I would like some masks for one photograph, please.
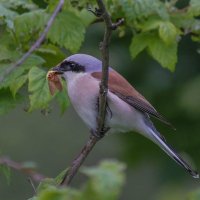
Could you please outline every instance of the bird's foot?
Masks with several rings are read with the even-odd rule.
[[[100,130],[95,129],[97,130],[91,130],[91,134],[96,137],[99,138],[99,139],[104,137],[106,133],[110,130],[110,127],[104,127],[103,129],[99,131]]]

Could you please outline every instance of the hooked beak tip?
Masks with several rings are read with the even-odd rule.
[[[55,67],[54,67],[50,70],[56,73],[57,74],[63,74],[65,72],[61,71],[61,69],[57,66]]]

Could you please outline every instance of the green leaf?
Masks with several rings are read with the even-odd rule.
[[[28,70],[34,66],[38,66],[44,63],[45,61],[40,57],[36,55],[32,54],[20,67],[16,67],[10,74],[6,75],[4,75],[6,72],[7,68],[12,67],[14,63],[15,62],[6,64],[0,64],[0,77],[3,77],[3,81],[0,84],[0,88],[3,88],[10,87],[10,85],[15,84],[17,84],[17,78],[23,74]]]
[[[45,13],[45,11],[40,9],[41,10],[38,10],[22,14],[16,17],[14,21],[14,24],[16,36],[22,43],[25,43],[34,38],[34,34],[38,33],[43,29],[48,19],[48,14]],[[36,35],[38,38],[38,34]]]
[[[10,84],[10,89],[13,96],[14,98],[16,95],[16,94],[21,87],[25,84],[28,78],[28,75],[27,74],[25,75],[20,76],[15,79],[15,82]]]
[[[200,1],[198,0],[190,0],[190,4],[188,12],[191,16],[200,16]]]
[[[62,81],[63,90],[62,91],[57,93],[56,97],[56,101],[57,100],[60,107],[61,113],[61,114],[65,114],[64,113],[68,107],[70,103],[69,98],[67,94],[66,83],[65,81]]]
[[[100,200],[115,200],[118,198],[125,180],[124,170],[126,166],[122,163],[115,161],[108,160],[100,163],[101,164],[97,167],[85,167],[80,170],[85,174],[90,177],[90,179],[86,188],[85,187],[84,199],[93,200],[91,199]]]
[[[34,2],[30,0],[1,0],[1,4],[2,2],[6,7],[11,8],[15,10],[16,10],[21,7],[22,8],[30,10],[33,10],[38,8],[36,4],[32,3]]]
[[[66,169],[59,173],[60,174],[56,176],[54,180],[57,185],[61,185],[60,184],[65,176],[67,172],[69,169],[68,167],[67,169]]]
[[[46,190],[41,191],[38,196],[37,200],[81,200],[81,197],[80,192],[77,191],[77,190],[70,188],[57,188],[53,186],[49,186]]]
[[[14,17],[18,14],[16,12],[7,8],[2,5],[4,4],[0,4],[0,18],[3,18],[4,16],[4,20],[9,28],[12,29],[13,29],[13,21]]]
[[[176,41],[178,33],[177,34],[177,29],[171,22],[167,21],[164,21],[160,23],[159,28],[159,35],[162,40],[166,43],[168,44],[173,43]]]
[[[118,0],[121,7],[126,17],[129,24],[130,24],[137,19],[141,20],[143,18],[147,18],[152,15],[157,15],[161,17],[163,19],[169,19],[169,15],[166,8],[164,3],[159,0],[138,0],[134,1],[126,0]],[[115,4],[115,1],[113,1],[113,4]],[[117,12],[117,10],[114,11]]]
[[[168,45],[156,35],[152,35],[152,37],[150,41],[149,39],[149,44],[148,49],[151,56],[157,61],[165,68],[167,68],[171,71],[173,71],[175,70],[175,66],[177,62],[177,42],[175,41],[172,43]]]
[[[82,21],[85,27],[89,26],[91,23],[91,22],[95,20],[95,15],[90,12],[87,11],[89,10],[83,9],[79,12],[78,11],[78,15]]]
[[[132,57],[134,58],[149,45],[149,38],[150,34],[148,33],[139,33],[141,34],[136,34],[138,35],[133,36],[132,41],[130,47],[130,52]]]
[[[1,43],[0,46],[0,60],[1,64],[3,62],[7,62],[11,61],[19,55],[18,52],[14,51],[10,50],[12,49],[9,49],[8,45],[7,47],[6,44],[2,45]]]
[[[58,15],[53,24],[47,36],[53,43],[57,44],[62,47],[64,47],[74,53],[74,52],[78,51],[84,39],[85,29],[85,27],[81,20],[75,13],[71,11],[65,10]]]
[[[12,109],[15,108],[18,103],[21,102],[21,98],[20,97],[16,97],[14,100],[13,98],[10,92],[10,91],[3,89],[4,90],[0,90],[0,115],[3,115],[7,113]]]
[[[51,101],[52,97],[49,91],[48,82],[46,78],[46,72],[43,70],[37,67],[33,67],[29,72],[28,76],[29,80],[28,89],[31,94],[29,96],[30,101],[30,105],[29,112],[30,112],[36,109],[44,109],[49,105],[47,104]]]
[[[36,191],[38,192],[36,193],[39,193],[47,189],[51,186],[56,186],[57,185],[56,181],[52,178],[46,178],[42,180],[39,184]]]
[[[11,172],[10,168],[6,165],[1,165],[0,163],[0,172],[3,173],[3,174],[5,177],[8,184],[10,183],[11,176]]]
[[[155,16],[152,16],[148,18],[147,21],[143,22],[138,26],[141,27],[142,31],[148,31],[156,29],[159,27],[162,21],[163,20],[159,17]]]
[[[44,45],[43,45],[39,48],[35,51],[37,51],[37,55],[41,56],[44,60],[45,58],[45,64],[42,66],[45,66],[49,68],[56,66],[58,63],[65,59],[66,56],[60,48],[52,44],[46,44]]]

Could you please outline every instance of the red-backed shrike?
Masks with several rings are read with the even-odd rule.
[[[199,178],[199,174],[195,171],[167,144],[164,138],[156,129],[150,119],[151,115],[168,125],[170,124],[163,116],[159,114],[151,104],[138,92],[130,85],[128,81],[117,72],[110,67],[109,72],[107,103],[106,126],[110,128],[109,132],[116,132],[135,131],[140,133],[154,142],[174,160],[191,174],[195,178]],[[101,71],[102,69],[102,62],[93,56],[82,54],[76,54],[67,58],[57,66],[52,69],[55,73],[60,74],[67,82],[68,95],[77,113],[92,131],[94,134],[97,127],[96,118],[97,120],[98,110],[99,86],[102,75]]]

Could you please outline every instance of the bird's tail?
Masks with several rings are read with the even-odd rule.
[[[151,127],[150,129],[150,133],[149,138],[154,142],[162,149],[177,163],[181,166],[189,173],[195,178],[199,178],[199,175],[197,171],[193,170],[189,164],[185,161],[181,157],[176,151],[167,144],[163,136],[162,138],[161,135],[153,126],[153,130]]]

